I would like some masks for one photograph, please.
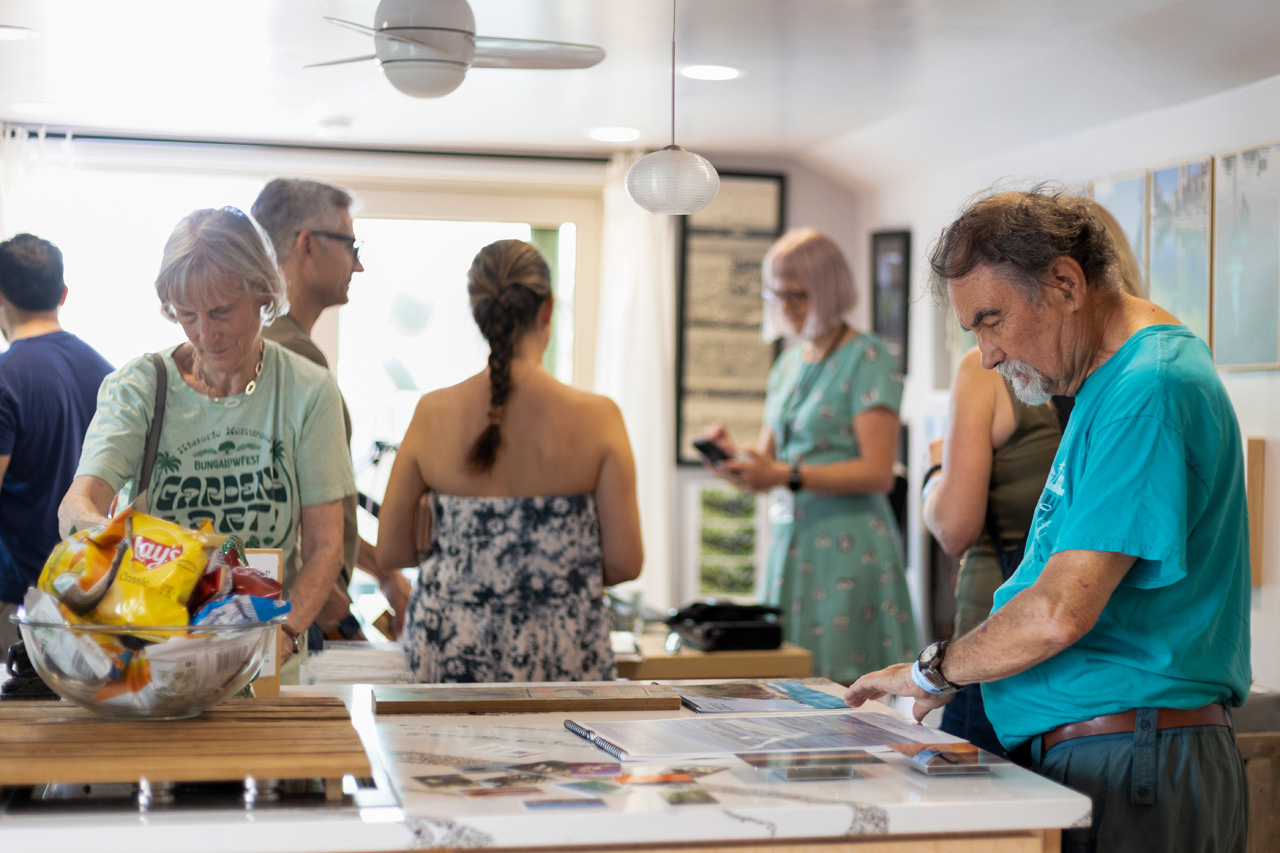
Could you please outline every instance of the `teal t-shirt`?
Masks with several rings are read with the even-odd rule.
[[[982,685],[986,709],[1002,743],[1010,749],[1061,724],[1140,707],[1194,708],[1213,702],[1242,705],[1250,685],[1250,584],[1242,445],[1234,410],[1213,365],[1208,347],[1183,326],[1160,325],[1140,329],[1082,385],[1033,520],[1026,555],[1016,573],[996,592],[993,612],[1036,581],[1053,553],[1070,550],[1113,551],[1138,557],[1090,632],[1072,646],[1017,676]]]
[[[148,501],[152,514],[192,528],[208,518],[218,534],[238,534],[248,547],[279,548],[283,551],[283,579],[286,590],[291,589],[301,562],[299,529],[302,508],[338,500],[356,491],[346,442],[339,391],[326,370],[268,340],[254,395],[239,395],[240,405],[230,408],[195,391],[182,378],[172,358],[176,346],[163,352],[168,374],[165,414]],[[136,494],[146,439],[154,408],[156,373],[149,355],[134,360],[106,378],[99,391],[97,411],[89,427],[76,474],[96,476],[118,491],[129,485],[128,495]]]

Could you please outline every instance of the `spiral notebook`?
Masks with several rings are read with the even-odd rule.
[[[621,761],[660,761],[726,757],[745,752],[779,752],[837,750],[884,746],[906,742],[939,743],[959,740],[936,730],[885,714],[845,709],[841,711],[816,711],[783,715],[719,716],[582,723],[566,720],[564,726],[570,731]]]

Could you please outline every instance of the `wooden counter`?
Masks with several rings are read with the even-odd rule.
[[[617,664],[619,677],[635,680],[652,680],[758,678],[804,678],[813,675],[810,651],[789,643],[776,650],[761,650],[702,652],[686,646],[674,654],[667,653],[664,648],[666,633],[646,633],[638,636],[641,660],[620,659]]]

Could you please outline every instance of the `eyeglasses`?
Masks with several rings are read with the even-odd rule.
[[[310,230],[311,234],[337,240],[346,243],[352,254],[353,262],[359,262],[359,254],[363,243],[353,236],[339,233],[317,230]],[[297,234],[302,234],[300,230]]]
[[[766,300],[773,301],[780,301],[788,306],[801,304],[809,299],[807,291],[797,291],[785,290],[781,291],[766,289],[762,293]]]

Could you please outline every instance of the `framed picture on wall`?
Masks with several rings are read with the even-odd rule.
[[[778,347],[761,339],[763,312],[761,263],[769,247],[783,233],[785,176],[773,174],[721,173],[721,185],[716,199],[700,212],[684,217],[681,228],[677,335],[676,448],[677,464],[701,464],[701,458],[691,444],[710,423],[723,422],[737,443],[753,446],[761,428],[769,373]]]
[[[908,368],[908,325],[911,237],[909,231],[888,231],[873,233],[871,247],[872,332],[884,341],[888,350],[898,361],[899,370],[905,374]]]
[[[1215,363],[1222,369],[1280,368],[1280,143],[1269,144],[1216,157],[1213,200],[1213,287],[1212,337]]]
[[[1148,277],[1147,258],[1148,254],[1147,223],[1148,176],[1145,171],[1096,180],[1091,185],[1091,196],[1094,201],[1106,208],[1119,223],[1138,263],[1140,273],[1145,281]]]
[[[1212,345],[1210,322],[1211,296],[1210,241],[1212,189],[1212,160],[1208,158],[1152,170],[1148,195],[1149,251],[1149,280],[1151,300],[1176,316],[1194,333]]]

